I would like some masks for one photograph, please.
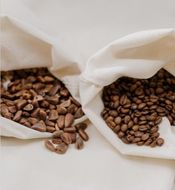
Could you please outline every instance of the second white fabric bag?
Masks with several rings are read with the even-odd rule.
[[[160,134],[165,140],[165,144],[161,147],[152,148],[144,146],[128,145],[123,143],[107,125],[100,115],[104,106],[101,97],[103,87],[112,83],[117,79],[123,76],[144,79],[152,77],[159,69],[163,68],[175,76],[175,29],[163,29],[161,30],[156,30],[139,32],[125,37],[111,43],[89,59],[85,70],[81,76],[80,87],[80,92],[81,102],[85,113],[95,126],[102,134],[117,150],[126,155],[133,155],[150,157],[171,159],[175,159],[175,126],[171,126],[168,120],[164,118],[160,125]]]

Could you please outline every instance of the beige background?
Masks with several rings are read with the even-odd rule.
[[[144,158],[126,157],[119,154],[97,131],[92,125],[88,130],[91,140],[86,144],[86,148],[80,152],[71,147],[66,155],[57,155],[49,152],[44,148],[42,140],[26,140],[26,141],[9,138],[2,138],[1,155],[1,176],[0,178],[3,190],[36,190],[41,189],[46,190],[50,189],[55,190],[67,190],[71,189],[82,190],[114,190],[118,189],[123,190],[172,190],[175,176],[175,161],[170,161]],[[2,0],[3,6],[2,5],[3,14],[11,16],[33,26],[58,40],[61,45],[72,58],[73,61],[78,62],[82,70],[88,58],[100,48],[112,41],[127,34],[141,30],[160,28],[168,28],[175,27],[175,2],[171,0],[164,1],[164,0],[105,0],[73,0],[75,1],[66,0]]]

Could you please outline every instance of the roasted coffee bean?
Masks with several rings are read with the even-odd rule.
[[[65,125],[65,116],[63,115],[59,115],[57,120],[57,124],[60,129],[63,129]]]
[[[40,120],[40,121],[31,126],[31,128],[41,132],[46,132],[46,126],[43,120]]]
[[[84,141],[88,141],[89,140],[89,136],[87,134],[84,130],[80,129],[78,132],[80,136]]]
[[[59,138],[64,132],[61,130],[55,130],[57,131],[53,132],[53,137],[55,138]]]
[[[23,108],[27,103],[27,101],[22,99],[21,99],[17,100],[17,101],[16,105],[19,110]]]
[[[75,127],[78,131],[80,129],[85,130],[87,128],[87,124],[85,123],[79,123],[75,125]]]
[[[122,77],[117,80],[109,86],[104,87],[102,98],[104,105],[104,109],[101,114],[106,123],[118,136],[123,142],[128,144],[128,142],[137,144],[138,145],[148,145],[152,147],[159,146],[159,144],[164,143],[160,137],[159,139],[159,129],[158,125],[162,122],[162,117],[167,116],[171,124],[171,125],[175,125],[175,77],[163,69],[161,69],[156,75],[148,79],[135,79],[127,77]]]
[[[67,113],[67,109],[64,107],[59,106],[61,105],[57,105],[57,113],[62,115],[63,113],[63,115]]]
[[[34,107],[33,106],[32,104],[27,104],[23,109],[23,110],[28,111],[32,111]]]
[[[53,152],[55,152],[55,150],[56,150],[54,146],[50,140],[45,140],[45,147],[49,150]]]
[[[68,127],[72,125],[74,121],[74,116],[72,114],[68,113],[67,113],[65,117],[65,122],[64,120],[65,126],[66,127]]]
[[[75,120],[76,119],[81,118],[84,114],[82,110],[82,108],[78,108],[74,115]]]
[[[36,118],[30,117],[27,119],[31,124],[32,125],[33,125],[37,123],[38,121],[38,119]]]
[[[61,103],[60,106],[66,108],[70,106],[71,104],[71,100],[69,98],[68,100]]]
[[[62,138],[53,138],[52,141],[53,144],[60,144],[64,142],[60,139]]]
[[[146,141],[149,137],[149,133],[146,133],[142,135],[141,139],[144,141]]]
[[[16,106],[9,106],[8,109],[11,113],[16,113],[17,111]]]
[[[164,140],[162,138],[158,138],[156,141],[156,142],[158,146],[162,146],[164,144]]]
[[[56,130],[55,127],[47,126],[46,129],[46,131],[52,133]]]
[[[73,126],[71,127],[64,128],[64,132],[67,132],[72,133],[76,132],[76,128]]]
[[[35,68],[31,69],[28,69],[4,72],[2,72],[2,80],[0,90],[1,95],[0,104],[0,112],[3,117],[10,119],[19,123],[22,125],[41,132],[48,132],[54,134],[51,140],[46,142],[46,147],[51,149],[53,151],[61,154],[66,152],[68,147],[65,143],[70,144],[76,143],[77,135],[81,135],[84,140],[88,139],[87,133],[83,131],[87,128],[87,124],[83,123],[79,123],[74,126],[73,125],[74,120],[80,118],[84,115],[80,103],[72,97],[68,90],[62,82],[54,77],[46,68]],[[111,112],[111,116],[117,117],[116,116],[117,111],[113,110],[113,112]],[[52,143],[59,145],[56,149]],[[129,108],[129,106],[126,106],[125,109]],[[6,82],[6,85],[2,84]],[[78,145],[80,149],[81,145]]]
[[[38,114],[42,121],[43,119],[45,121],[47,117],[47,113],[42,109],[40,109]]]
[[[115,120],[114,120],[116,125],[120,124],[122,120],[121,117],[116,117]]]
[[[60,137],[63,141],[64,142],[67,144],[71,144],[72,143],[72,139],[70,133],[66,133],[66,132],[62,134],[61,133]]]
[[[62,154],[66,153],[67,149],[68,149],[68,145],[64,143],[61,143],[57,145],[55,149],[55,152],[58,154]]]
[[[75,146],[78,150],[83,149],[84,145],[84,143],[81,137],[78,137],[76,140]]]
[[[57,110],[51,110],[49,114],[49,115],[48,119],[51,121],[53,121],[57,120],[59,116],[58,117],[58,113]]]
[[[18,110],[13,118],[14,121],[19,121],[21,119],[22,111],[20,109],[19,112]]]
[[[121,131],[123,132],[127,131],[128,127],[127,128],[127,124],[123,124],[121,127]]]

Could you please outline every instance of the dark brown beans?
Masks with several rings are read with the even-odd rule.
[[[162,122],[162,117],[167,116],[171,124],[171,125],[175,125],[175,89],[173,85],[175,85],[175,77],[163,69],[161,69],[156,75],[148,79],[135,79],[127,77],[122,77],[120,78],[110,85],[105,87],[103,91],[102,99],[104,103],[104,109],[102,112],[102,116],[106,123],[118,136],[124,143],[134,143],[140,146],[143,145],[148,145],[152,147],[159,146],[164,143],[160,137],[159,139],[159,129],[158,125]]]

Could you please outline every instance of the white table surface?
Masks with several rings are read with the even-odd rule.
[[[43,140],[19,140],[11,138],[2,138],[1,145],[1,176],[0,178],[3,190],[36,190],[40,189],[45,190],[51,189],[52,190],[113,190],[172,190],[173,183],[175,175],[175,161],[171,161],[156,159],[129,157],[123,156],[112,147],[99,133],[92,125],[88,130],[90,137],[90,141],[86,143],[85,150],[79,151],[71,147],[65,155],[57,155],[46,150],[43,145]],[[3,11],[8,15],[14,16],[21,20],[27,21],[31,13],[30,21],[36,25],[39,23],[38,28],[49,35],[61,40],[59,41],[79,65],[83,69],[87,59],[100,48],[112,41],[127,34],[141,30],[161,28],[170,28],[175,26],[175,1],[171,0],[115,0],[88,0],[77,0],[73,1],[65,0],[37,0],[3,0]]]

